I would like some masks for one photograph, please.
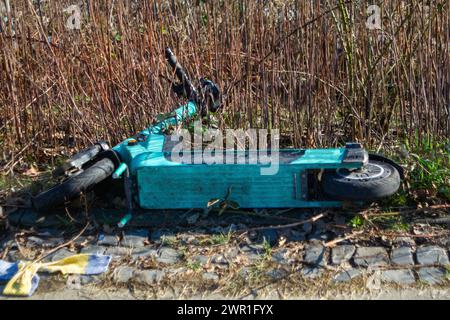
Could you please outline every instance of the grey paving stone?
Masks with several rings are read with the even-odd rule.
[[[173,232],[165,229],[159,229],[152,232],[151,231],[150,237],[151,241],[156,242],[160,242],[164,240],[165,238],[170,237],[174,237],[175,235]]]
[[[325,263],[324,256],[325,252],[325,248],[321,244],[315,243],[311,243],[306,245],[305,250],[305,254],[303,260],[305,262],[308,264],[315,265],[324,265]]]
[[[267,270],[266,275],[269,277],[274,280],[279,280],[283,278],[287,275],[287,271],[283,269],[272,269],[268,271]]]
[[[246,244],[240,247],[240,251],[244,253],[251,252],[257,253],[258,254],[262,254],[264,251],[263,246],[256,244]]]
[[[180,261],[182,256],[182,254],[176,250],[172,248],[168,247],[162,247],[162,248],[158,250],[158,255],[156,259],[158,262],[166,264],[174,264]]]
[[[149,285],[161,282],[165,275],[165,272],[161,270],[136,270],[134,273],[133,277],[136,281],[138,283],[142,284]]]
[[[422,246],[417,248],[416,254],[418,263],[421,265],[431,265],[435,264],[442,265],[449,265],[449,261],[446,249],[436,246]]]
[[[397,237],[393,240],[393,244],[394,244],[401,247],[404,246],[412,247],[415,246],[415,242],[412,238],[408,237]]]
[[[103,246],[93,245],[88,245],[80,250],[80,253],[87,254],[104,254],[107,248]]]
[[[320,242],[328,241],[330,237],[330,234],[327,232],[314,232],[314,233],[309,235],[307,238],[309,241]]]
[[[301,273],[305,278],[312,279],[316,278],[322,275],[323,271],[323,268],[319,267],[314,267],[306,266],[300,270]]]
[[[393,248],[391,252],[391,260],[392,264],[402,266],[410,266],[414,265],[414,262],[411,248],[406,246],[405,246],[397,248]]]
[[[256,263],[262,259],[264,257],[260,254],[258,254],[254,252],[246,252],[242,255],[247,259],[248,263],[252,264]]]
[[[206,265],[209,261],[209,257],[208,257],[204,255],[197,255],[192,258],[193,261],[198,263],[202,266]]]
[[[37,230],[37,236],[47,238],[62,238],[63,236],[64,231],[60,229],[48,228],[39,228],[41,229]]]
[[[222,265],[228,265],[229,263],[225,256],[226,255],[220,254],[216,254],[211,257],[211,263]]]
[[[137,248],[145,246],[144,242],[148,240],[148,230],[144,230],[140,229],[142,230],[135,230],[126,232],[121,242],[121,245],[124,246],[128,247]]]
[[[308,223],[310,222],[304,224],[303,223],[302,228],[305,233],[310,233],[312,230],[312,223]]]
[[[203,273],[202,276],[203,280],[208,281],[217,281],[219,280],[219,276],[216,273],[212,272],[205,272],[207,273]]]
[[[296,230],[291,230],[288,235],[287,238],[289,241],[298,242],[305,241],[306,239],[306,235],[304,232],[300,232]]]
[[[346,282],[350,281],[355,278],[359,276],[363,273],[363,270],[362,269],[352,268],[353,269],[346,270],[337,274],[333,279],[334,282]]]
[[[119,238],[117,236],[113,235],[108,235],[100,234],[97,241],[97,245],[108,246],[118,246],[119,242]]]
[[[46,241],[45,242],[44,247],[49,247],[51,248],[56,247],[64,243],[65,242],[64,238],[49,238],[44,240]]]
[[[52,261],[53,262],[73,255],[77,253],[75,253],[70,251],[66,248],[61,248],[53,254],[48,257],[50,261]]]
[[[31,236],[27,238],[27,247],[38,246],[43,246],[45,242],[45,240],[41,238],[35,236]]]
[[[245,245],[240,248],[240,249],[243,254],[248,260],[251,264],[252,263],[259,261],[261,259],[264,252],[263,248],[261,246],[253,245]]]
[[[127,283],[133,276],[133,274],[135,270],[134,268],[127,266],[120,266],[116,268],[113,273],[113,280],[118,283]]]
[[[372,267],[383,266],[388,265],[389,259],[387,251],[382,247],[361,247],[356,249],[356,252],[353,258],[354,263],[359,266],[364,267]]]
[[[322,220],[319,220],[315,222],[314,226],[317,233],[321,233],[325,232],[327,228],[327,224]]]
[[[32,236],[27,239],[26,247],[31,247],[29,248],[36,247],[51,248],[56,247],[61,244],[65,242],[63,238],[42,238],[34,236]]]
[[[406,269],[402,269],[398,270],[385,270],[381,272],[381,279],[387,282],[392,282],[401,285],[410,285],[415,283],[415,278],[413,273],[412,270]]]
[[[133,259],[143,258],[156,257],[158,253],[159,252],[155,249],[151,247],[140,247],[142,248],[137,248],[132,250],[131,255]]]
[[[272,254],[272,261],[282,265],[287,265],[291,264],[293,259],[292,259],[287,256],[288,254],[288,250],[285,248],[283,248],[277,251]]]
[[[339,265],[348,261],[349,261],[355,252],[356,248],[352,245],[340,245],[333,248],[332,247],[331,254],[331,260],[334,265]]]
[[[106,247],[105,254],[110,255],[114,257],[119,257],[126,256],[130,255],[132,251],[131,248],[127,247],[119,247],[115,246],[117,247]]]
[[[444,268],[436,267],[424,267],[417,270],[417,271],[420,281],[431,285],[442,284],[447,281],[448,283],[448,280],[446,280],[446,271]]]

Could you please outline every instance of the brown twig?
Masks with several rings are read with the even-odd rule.
[[[272,226],[259,227],[242,230],[240,231],[244,234],[252,231],[258,231],[270,229],[282,229],[295,227],[301,225],[308,223],[313,223],[322,218],[326,217],[329,213],[322,213],[320,214],[315,216],[309,219],[289,224]]]
[[[17,235],[16,233],[15,238],[14,240],[20,253],[23,257],[26,257],[26,255],[23,250],[22,247],[17,239]]]
[[[363,230],[359,231],[357,231],[342,238],[340,238],[330,241],[325,244],[325,247],[333,247],[337,244],[341,242],[349,239],[359,235],[363,233],[365,231]]]
[[[421,238],[432,238],[450,235],[450,231],[445,231],[440,233],[432,234],[425,234],[417,235],[406,233],[392,233],[377,231],[378,235],[384,236],[399,237]]]
[[[298,219],[282,216],[280,216],[276,214],[271,214],[273,215],[267,214],[267,215],[255,212],[246,211],[244,210],[231,209],[227,209],[222,213],[237,214],[242,214],[263,218],[271,218],[279,220],[294,221],[298,221]],[[218,208],[215,208],[211,209],[211,212],[218,212],[221,210]]]
[[[9,246],[8,248],[7,246],[2,255],[2,259],[4,260],[7,256],[10,250]]]
[[[70,240],[48,251],[43,253],[42,255],[32,262],[35,263],[36,263],[42,260],[51,254],[57,251],[62,248],[67,246],[71,244],[81,236],[89,226],[89,221],[82,230],[74,237]]]

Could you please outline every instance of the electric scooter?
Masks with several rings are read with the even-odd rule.
[[[131,218],[131,213],[135,204],[144,209],[163,209],[204,208],[221,199],[234,202],[241,208],[317,208],[340,207],[346,202],[365,203],[388,197],[396,193],[403,177],[403,169],[393,161],[380,155],[369,154],[360,143],[348,143],[340,148],[318,149],[247,150],[224,150],[222,156],[233,161],[211,161],[212,155],[202,156],[200,161],[194,161],[199,150],[190,151],[181,159],[175,155],[173,137],[167,133],[167,129],[191,120],[196,116],[218,111],[221,106],[221,92],[217,85],[210,80],[202,78],[197,89],[193,84],[173,53],[168,47],[165,52],[168,63],[179,81],[172,89],[189,100],[186,104],[176,109],[162,120],[111,148],[104,142],[100,142],[73,156],[53,172],[55,176],[63,177],[62,182],[33,198],[33,206],[41,212],[63,204],[94,188],[100,183],[108,179],[122,179],[127,202],[128,212],[121,225]],[[262,153],[272,159],[276,151],[277,158],[277,170],[271,174],[262,174],[271,165],[262,160]]]

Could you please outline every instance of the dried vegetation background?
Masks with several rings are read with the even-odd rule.
[[[308,147],[335,146],[351,140],[363,141],[372,149],[388,149],[401,143],[434,138],[449,140],[449,2],[444,0],[376,1],[381,8],[382,30],[372,30],[365,25],[371,13],[366,11],[372,1],[317,0],[277,1],[205,1],[195,0],[165,1],[106,0],[64,1],[11,0],[9,13],[5,16],[5,0],[0,0],[2,11],[0,43],[0,164],[2,169],[10,171],[32,162],[53,164],[58,157],[103,138],[113,144],[148,125],[159,113],[168,111],[181,102],[170,92],[169,73],[163,54],[164,48],[170,45],[193,78],[206,76],[218,82],[225,94],[225,109],[219,116],[221,127],[246,128],[280,128],[283,146]],[[68,30],[66,24],[74,11],[64,12],[71,4],[81,7],[81,30]]]

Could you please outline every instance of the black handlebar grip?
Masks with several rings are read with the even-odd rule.
[[[182,67],[178,62],[176,56],[175,56],[170,48],[166,48],[165,50],[166,58],[169,64],[175,71],[177,77],[182,84],[188,98],[191,99],[195,99],[196,97],[196,91],[189,78]]]
[[[179,65],[175,56],[170,48],[166,48],[165,50],[166,58],[168,62],[172,68],[177,70],[182,68],[180,64]],[[178,72],[177,75],[178,77]],[[180,81],[182,80],[181,78]]]

